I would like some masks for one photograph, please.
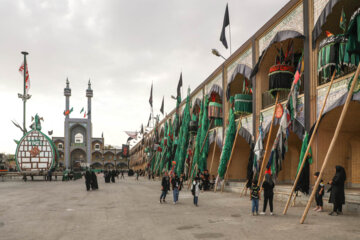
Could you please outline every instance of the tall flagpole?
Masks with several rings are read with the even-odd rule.
[[[231,40],[231,24],[230,19],[229,8],[228,8],[229,22],[229,33],[230,47],[230,57],[232,53],[232,48],[231,45],[232,47]]]
[[[19,94],[18,93],[18,97],[22,99],[23,101],[23,133],[25,136],[26,130],[26,102],[31,96],[26,93],[26,76],[27,68],[26,55],[28,55],[28,52],[22,51],[24,52],[20,52],[24,55],[24,76],[23,91],[23,95]]]

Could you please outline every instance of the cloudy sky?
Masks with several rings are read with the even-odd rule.
[[[155,114],[159,113],[162,97],[165,96],[165,112],[170,112],[174,107],[174,101],[169,97],[175,93],[179,75],[182,70],[184,87],[194,89],[221,64],[221,59],[210,54],[211,48],[217,48],[225,57],[229,54],[219,40],[226,3],[229,5],[233,50],[238,48],[282,7],[286,4],[289,0],[181,0],[133,0],[129,1],[115,0],[47,0],[0,0],[1,31],[0,44],[0,99],[1,107],[0,128],[1,132],[0,145],[0,152],[14,153],[16,146],[12,139],[20,139],[22,133],[12,125],[11,120],[15,120],[22,124],[22,101],[17,97],[17,93],[21,93],[23,81],[18,69],[22,62],[21,51],[29,51],[28,62],[31,81],[30,93],[32,97],[27,104],[27,126],[29,126],[31,117],[37,113],[44,118],[43,131],[54,130],[53,136],[63,136],[65,100],[63,93],[67,76],[72,90],[70,103],[74,110],[70,117],[82,117],[81,108],[86,106],[85,91],[90,78],[94,92],[92,113],[93,123],[93,137],[99,137],[104,133],[105,143],[120,146],[127,138],[123,130],[138,130],[142,123],[146,124],[150,111],[148,102],[151,83],[154,83],[154,104]]]

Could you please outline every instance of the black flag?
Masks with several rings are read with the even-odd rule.
[[[221,33],[220,40],[223,44],[226,49],[228,49],[228,46],[226,38],[225,29],[230,24],[228,8],[228,4],[227,3],[224,17],[223,25]]]
[[[141,134],[145,134],[144,133],[143,123],[141,126]]]
[[[163,97],[161,106],[160,111],[163,115],[164,113],[164,97]]]
[[[151,119],[151,112],[148,120],[147,127],[149,127]]]
[[[152,98],[153,94],[153,85],[151,85],[151,89],[149,101],[151,107],[153,107],[153,96]]]
[[[180,96],[181,98],[181,92],[180,91],[183,83],[182,82],[182,74],[181,72],[180,77],[177,88],[177,97],[179,97]]]

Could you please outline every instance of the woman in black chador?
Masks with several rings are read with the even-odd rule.
[[[104,173],[105,183],[110,183],[111,174],[109,170],[108,172],[107,169]]]
[[[330,194],[329,203],[333,203],[334,204],[333,211],[328,215],[335,215],[342,214],[342,205],[345,204],[345,199],[344,184],[346,179],[346,175],[345,170],[342,166],[336,166],[336,173],[332,180],[328,183],[331,184],[331,188],[328,191],[332,192]]]
[[[275,185],[269,173],[266,173],[264,182],[263,183],[262,187],[264,190],[264,197],[263,212],[259,213],[262,215],[265,215],[266,213],[267,204],[269,201],[270,211],[270,215],[273,215],[273,197],[274,193],[273,190],[275,186]]]
[[[90,189],[91,179],[91,174],[89,170],[86,170],[85,177],[85,182],[87,191],[91,190]]]
[[[111,182],[114,183],[115,183],[115,180],[116,172],[117,171],[113,170],[111,172]]]
[[[96,175],[94,171],[92,171],[91,174],[91,189],[93,190],[97,190],[98,188],[97,176]]]

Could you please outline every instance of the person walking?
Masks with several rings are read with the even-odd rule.
[[[321,179],[317,190],[316,191],[315,198],[316,204],[316,208],[312,209],[315,211],[322,212],[323,210],[323,203],[324,187],[325,187],[324,184],[323,179]],[[315,180],[316,181],[320,174],[320,172],[315,172],[314,176]]]
[[[262,187],[264,194],[264,198],[263,211],[259,214],[261,215],[265,215],[266,213],[267,204],[269,201],[270,211],[270,215],[273,215],[273,197],[274,193],[273,190],[275,185],[269,173],[268,172],[265,176],[265,179],[263,183]]]
[[[260,197],[260,188],[257,184],[257,180],[253,180],[253,182],[251,188],[250,200],[252,201],[252,215],[258,215],[258,208]]]
[[[161,190],[162,192],[160,196],[160,203],[164,203],[166,202],[165,200],[167,193],[170,189],[170,182],[169,177],[167,172],[165,172],[163,177],[162,179],[161,186]]]
[[[196,207],[198,206],[198,199],[200,192],[200,180],[199,178],[195,178],[192,184],[191,193],[192,191],[193,198],[193,202]]]
[[[111,182],[114,183],[115,183],[116,171],[113,169],[111,172]]]
[[[336,173],[332,180],[328,183],[331,184],[331,188],[327,191],[330,192],[328,191],[332,192],[330,194],[329,203],[333,203],[333,211],[328,214],[333,216],[342,215],[342,205],[345,204],[345,197],[344,186],[346,179],[346,174],[345,169],[341,166],[336,166]]]
[[[90,190],[91,178],[91,174],[89,170],[86,170],[85,177],[86,190],[88,191]]]
[[[124,175],[124,171],[122,169],[120,175],[121,173],[120,178],[121,179],[125,179]]]
[[[174,173],[174,176],[171,181],[173,192],[173,202],[175,205],[178,201],[179,191],[180,184],[180,180],[176,173]]]
[[[91,189],[93,190],[97,190],[98,188],[98,184],[97,177],[94,171],[91,171]]]

